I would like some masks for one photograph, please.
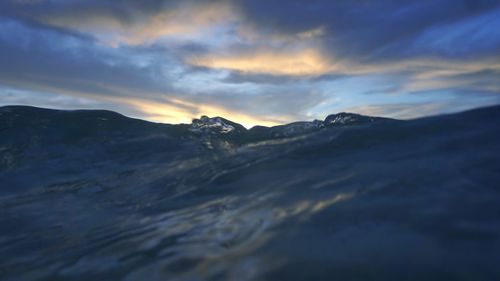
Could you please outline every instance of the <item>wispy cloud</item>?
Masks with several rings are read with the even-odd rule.
[[[199,66],[212,68],[233,70],[251,73],[257,73],[277,75],[306,76],[318,76],[330,72],[334,70],[334,65],[324,59],[326,58],[313,49],[306,49],[295,51],[282,50],[281,52],[264,50],[242,54],[223,55],[211,55],[189,58],[188,63]]]

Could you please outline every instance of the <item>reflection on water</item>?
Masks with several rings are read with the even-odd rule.
[[[275,260],[251,255],[278,233],[271,231],[273,227],[288,219],[303,219],[337,202],[351,198],[352,194],[340,194],[324,200],[303,200],[281,206],[272,206],[272,201],[281,194],[257,194],[241,197],[229,196],[209,201],[198,205],[153,216],[129,218],[128,224],[120,226],[121,231],[114,233],[94,230],[90,239],[93,243],[101,245],[97,250],[78,258],[77,262],[64,268],[59,274],[69,277],[76,277],[87,272],[116,270],[128,263],[133,264],[142,263],[147,261],[148,265],[140,267],[126,274],[126,280],[138,280],[134,278],[160,278],[168,273],[174,275],[180,280],[191,280],[197,276],[215,276],[222,274],[242,280],[251,280],[266,270],[271,270],[280,264]],[[154,261],[150,255],[154,255]]]

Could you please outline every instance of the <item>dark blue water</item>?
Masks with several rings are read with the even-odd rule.
[[[30,108],[0,107],[0,280],[340,280],[500,280],[500,106],[456,114],[409,121],[380,120],[305,129],[290,133],[290,128],[258,129],[248,132],[232,123],[233,131],[194,130],[189,125],[177,126],[154,124],[127,118],[107,111],[75,112],[52,111]]]

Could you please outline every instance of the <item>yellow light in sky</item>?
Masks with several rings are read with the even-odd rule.
[[[211,55],[200,57],[193,57],[187,60],[189,64],[212,68],[216,68],[241,71],[252,73],[262,73],[280,75],[290,75],[294,76],[307,75],[319,75],[324,74],[332,70],[332,66],[325,57],[321,56],[319,52],[313,49],[303,49],[305,50],[283,52],[271,51],[262,51],[250,54],[228,55]]]
[[[265,118],[260,118],[241,113],[228,110],[218,106],[201,104],[196,104],[176,99],[171,104],[167,104],[135,99],[131,100],[127,100],[126,103],[133,106],[143,113],[145,118],[155,122],[176,124],[179,123],[191,123],[193,118],[198,118],[202,115],[206,115],[211,117],[220,116],[229,119],[242,125],[249,129],[255,125],[272,126],[285,123],[285,121],[270,120]],[[175,104],[184,105],[182,106],[176,106]]]

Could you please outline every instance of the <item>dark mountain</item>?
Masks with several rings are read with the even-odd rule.
[[[134,119],[109,111],[64,111],[15,106],[0,107],[0,280],[384,280],[498,280],[500,253],[500,126],[500,106],[485,108],[454,114],[404,121],[342,113],[328,116],[325,121],[301,122],[272,127],[257,126],[250,129],[220,117],[195,119],[191,124],[167,125]]]
[[[356,125],[367,124],[378,121],[387,121],[391,120],[387,118],[373,117],[365,116],[357,114],[349,113],[341,112],[343,113],[334,114],[327,116],[323,122],[324,126],[339,126]]]

